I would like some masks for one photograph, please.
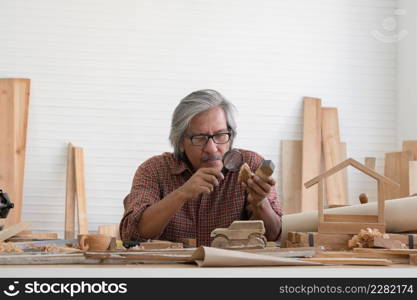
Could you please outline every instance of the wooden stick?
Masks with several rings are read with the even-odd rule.
[[[79,229],[79,234],[87,234],[88,232],[87,206],[85,194],[84,166],[83,148],[78,147],[74,147],[75,172],[75,177],[76,183],[75,181],[77,200],[78,207]]]
[[[66,190],[66,195],[65,218],[65,239],[70,239],[74,238],[75,226],[75,183],[74,148],[70,142],[68,145],[67,162],[67,167]]]

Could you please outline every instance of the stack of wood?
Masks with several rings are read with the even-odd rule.
[[[347,158],[346,143],[341,142],[340,138],[339,127],[338,112],[337,108],[321,107],[321,99],[310,97],[304,97],[304,116],[303,141],[286,140],[282,141],[282,170],[283,208],[284,214],[289,214],[302,212],[306,211],[317,210],[318,200],[318,186],[307,189],[304,187],[304,183],[326,170],[328,170],[335,166]],[[327,205],[330,207],[336,207],[348,205],[347,192],[347,170],[343,170],[326,179],[326,187],[325,195],[327,199]]]

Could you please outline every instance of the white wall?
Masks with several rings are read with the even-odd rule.
[[[398,136],[399,146],[400,148],[403,140],[417,140],[417,52],[417,1],[413,0],[399,0],[399,7],[405,11],[404,15],[399,17],[399,30],[403,30],[408,33],[404,38],[398,41],[398,127]]]
[[[132,178],[137,166],[150,156],[169,150],[168,137],[171,113],[181,98],[192,91],[202,88],[216,88],[239,107],[239,135],[236,145],[254,150],[279,164],[280,139],[302,139],[302,96],[322,97],[324,106],[339,107],[342,139],[348,143],[348,155],[362,161],[365,156],[378,156],[377,168],[381,169],[383,153],[395,150],[397,145],[397,45],[379,42],[371,32],[381,28],[381,21],[397,7],[397,0],[215,0],[183,0],[65,1],[61,0],[13,1],[0,0],[0,77],[27,77],[32,79],[32,87],[24,194],[23,218],[32,223],[34,230],[62,231],[64,226],[66,151],[68,141],[85,148],[86,180],[90,230],[97,230],[98,224],[119,222],[122,214],[122,199],[129,191]],[[351,171],[350,184],[352,196],[364,192],[375,193],[368,185],[368,178]]]

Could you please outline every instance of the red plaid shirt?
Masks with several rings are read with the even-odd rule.
[[[250,218],[251,212],[246,208],[245,201],[247,195],[244,189],[237,183],[238,171],[228,171],[225,175],[225,179],[221,181],[219,186],[214,187],[214,191],[208,195],[202,195],[185,203],[175,214],[164,229],[156,239],[176,241],[182,238],[196,238],[198,246],[203,245],[209,246],[212,240],[209,235],[214,228],[226,228],[235,220],[244,220]],[[171,152],[152,157],[139,166],[134,177],[131,191],[124,200],[125,212],[120,224],[120,233],[123,241],[135,241],[141,239],[138,233],[138,223],[145,209],[163,198],[180,187],[192,176],[192,172],[183,161],[178,161]],[[263,158],[255,152],[239,149],[243,155],[243,159],[250,167],[253,172],[261,165]],[[278,216],[282,215],[275,188],[273,188],[268,198],[273,209]]]

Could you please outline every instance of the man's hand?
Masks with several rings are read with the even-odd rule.
[[[252,207],[256,207],[260,205],[262,201],[266,198],[275,184],[275,180],[271,177],[269,177],[265,180],[256,175],[255,176],[249,179],[248,179],[247,183],[243,182],[242,181],[242,185],[248,192],[248,201]]]
[[[219,185],[219,180],[225,179],[223,175],[219,170],[212,168],[199,168],[193,175],[185,184],[178,189],[184,196],[184,199],[187,201],[193,199],[197,197],[201,194],[210,194],[214,189],[214,187]]]

